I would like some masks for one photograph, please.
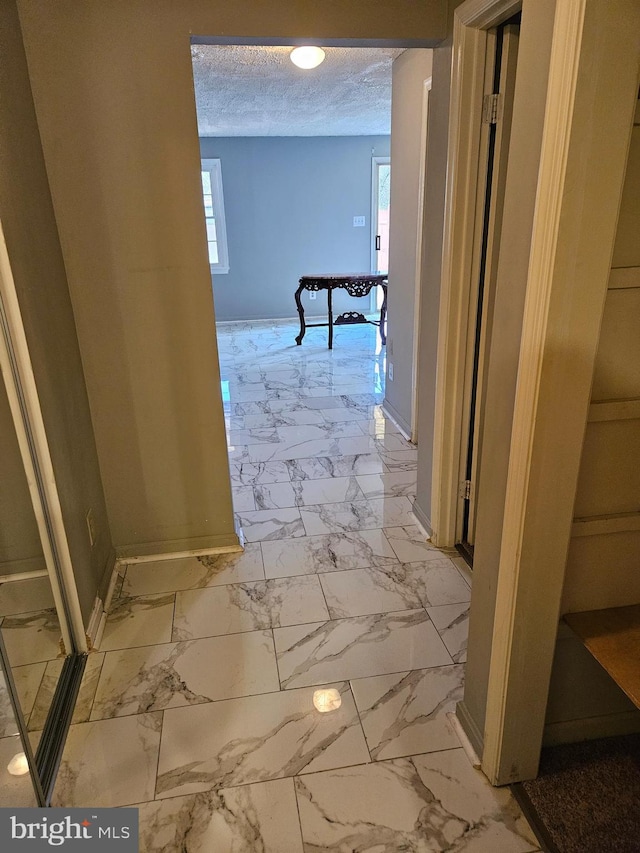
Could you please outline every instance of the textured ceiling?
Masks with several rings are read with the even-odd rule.
[[[391,64],[403,49],[381,48],[325,48],[326,59],[317,69],[299,70],[289,59],[290,47],[192,45],[192,51],[199,131],[200,136],[319,136],[388,134],[390,130],[391,84]]]

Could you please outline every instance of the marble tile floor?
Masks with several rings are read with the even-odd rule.
[[[234,502],[248,542],[239,554],[128,564],[120,581],[99,652],[93,652],[55,790],[54,805],[137,806],[140,810],[141,852],[318,853],[322,851],[466,851],[512,853],[539,850],[533,835],[508,790],[495,790],[469,763],[446,717],[462,694],[470,588],[468,573],[454,553],[438,550],[422,536],[411,513],[416,473],[416,451],[381,413],[385,354],[373,326],[337,329],[333,352],[326,349],[326,330],[309,329],[301,347],[295,346],[296,323],[222,323],[218,333]]]

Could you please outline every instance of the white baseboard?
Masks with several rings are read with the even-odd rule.
[[[484,748],[483,734],[478,728],[474,720],[470,714],[463,700],[457,703],[455,713],[461,729],[471,745],[474,756],[482,756]]]
[[[13,581],[22,581],[40,578],[44,577],[48,577],[48,573],[46,569],[40,569],[38,570],[28,571],[5,574],[0,574],[0,584],[1,584]]]
[[[392,422],[407,441],[412,441],[412,431],[410,426],[388,401],[385,397],[382,403],[382,411]]]
[[[460,721],[454,712],[448,712],[446,715],[447,720],[453,729],[469,761],[474,768],[479,769],[481,766],[481,762],[465,731],[464,730]]]
[[[87,647],[89,651],[93,650],[97,645],[99,629],[103,617],[106,613],[103,601],[100,597],[96,597],[92,611],[86,631]]]
[[[422,511],[419,505],[414,501],[412,505],[412,512],[416,520],[416,524],[427,539],[431,539],[433,532],[430,521]]]
[[[174,559],[192,556],[200,556],[220,553],[235,553],[243,550],[243,537],[241,529],[236,528],[235,533],[206,537],[199,537],[192,540],[175,540],[152,543],[142,543],[138,545],[116,547],[117,562],[122,563],[145,562]]]

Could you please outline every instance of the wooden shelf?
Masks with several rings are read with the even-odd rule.
[[[616,682],[636,706],[640,708],[640,604],[622,607],[568,614],[564,615],[565,620],[595,658]]]

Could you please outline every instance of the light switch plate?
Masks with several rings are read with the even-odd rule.
[[[364,227],[365,225],[365,216],[354,216],[353,219],[353,226],[356,227]]]

